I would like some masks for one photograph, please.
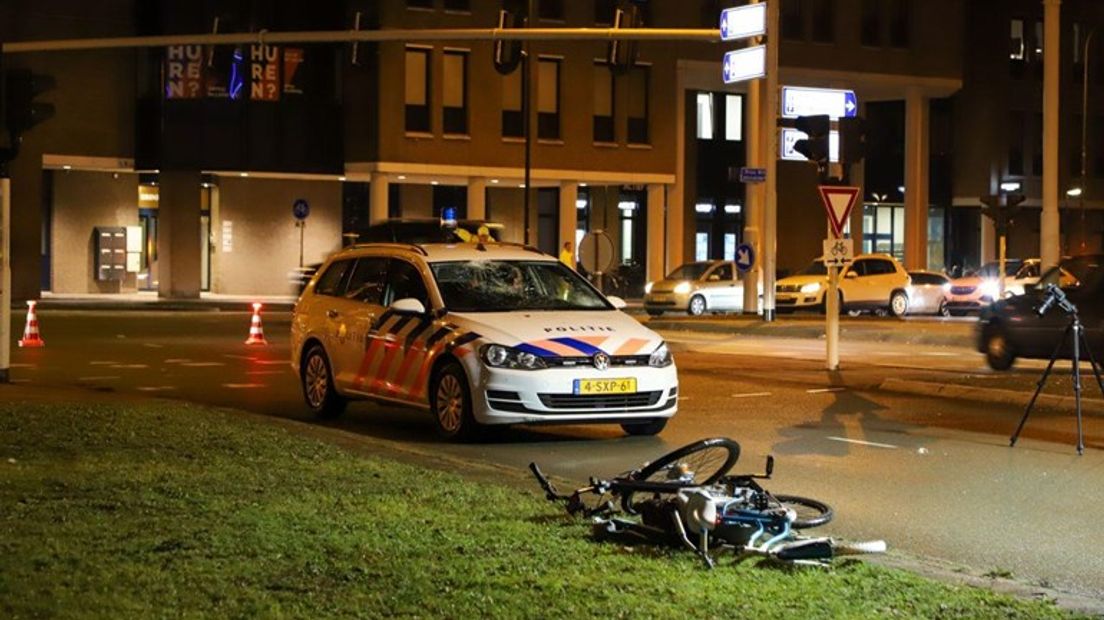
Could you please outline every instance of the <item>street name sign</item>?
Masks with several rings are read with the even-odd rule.
[[[732,41],[766,34],[766,2],[724,9],[720,14],[720,28],[722,41]]]
[[[823,253],[825,265],[830,266],[841,267],[853,260],[854,256],[853,249],[853,240],[849,238],[846,239],[838,238],[836,239],[825,239],[823,242]]]
[[[766,72],[766,46],[760,45],[726,52],[723,61],[723,82],[729,84],[763,77]]]
[[[755,259],[755,251],[751,245],[745,243],[740,245],[736,248],[735,263],[737,268],[741,273],[745,273],[751,269],[754,265]]]
[[[794,147],[797,142],[808,137],[805,133],[793,128],[782,128],[779,142],[780,152],[780,158],[784,160],[803,161],[808,160],[805,156],[795,150]],[[830,131],[829,136],[829,161],[835,163],[839,161],[839,131]]]
[[[741,167],[739,170],[739,181],[742,183],[762,183],[766,181],[766,169],[762,168]]]
[[[829,223],[836,238],[842,237],[842,232],[860,191],[859,187],[819,185],[818,189],[827,214]]]
[[[781,99],[782,117],[787,118],[796,118],[802,116],[828,115],[832,120],[847,117],[856,117],[858,113],[858,104],[856,95],[853,90],[830,89],[788,86],[783,86]]]

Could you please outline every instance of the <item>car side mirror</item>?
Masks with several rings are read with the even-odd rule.
[[[608,296],[607,298],[610,303],[614,306],[614,308],[619,310],[624,309],[627,305],[626,301],[620,297],[616,296]]]
[[[426,309],[422,302],[414,298],[404,298],[395,301],[389,306],[389,310],[400,313],[411,314],[426,314]]]

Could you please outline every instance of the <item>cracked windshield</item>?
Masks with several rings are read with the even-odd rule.
[[[529,310],[606,310],[612,307],[577,274],[561,264],[544,261],[465,261],[432,264],[432,270],[446,307],[455,312],[487,312]]]

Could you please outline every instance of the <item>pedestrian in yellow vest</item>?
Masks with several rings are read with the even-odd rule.
[[[573,248],[573,244],[570,240],[563,244],[559,257],[559,260],[570,268],[575,270],[575,256]]]

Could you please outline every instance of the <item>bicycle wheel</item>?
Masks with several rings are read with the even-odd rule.
[[[817,500],[798,496],[782,495],[774,495],[774,498],[786,508],[792,510],[797,514],[792,526],[799,529],[805,529],[823,525],[831,521],[834,515],[832,508],[826,504]]]
[[[728,438],[712,438],[698,441],[672,451],[647,464],[626,480],[634,482],[646,482],[667,492],[675,492],[684,487],[709,485],[715,482],[730,470],[739,458],[740,448],[738,443]],[[631,505],[634,490],[621,490],[622,506],[626,511],[636,514]]]

